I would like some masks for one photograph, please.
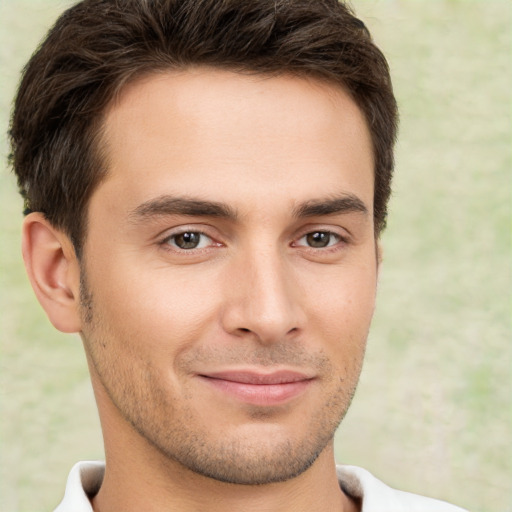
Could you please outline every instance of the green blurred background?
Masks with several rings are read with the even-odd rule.
[[[336,437],[338,461],[364,466],[392,486],[448,500],[477,512],[512,512],[512,410],[510,321],[511,289],[511,245],[510,212],[512,132],[511,114],[512,78],[511,28],[512,3],[507,0],[353,0],[353,4],[388,57],[401,110],[400,140],[397,149],[397,169],[388,228],[383,237],[384,257],[376,316],[370,337],[365,367],[355,401]],[[52,510],[61,498],[67,473],[76,460],[102,458],[102,444],[98,419],[79,337],[56,333],[37,304],[24,273],[19,248],[22,203],[5,162],[8,149],[5,138],[11,102],[22,67],[51,23],[70,3],[63,0],[0,0],[0,98],[1,152],[0,175],[1,271],[0,512],[31,512]]]

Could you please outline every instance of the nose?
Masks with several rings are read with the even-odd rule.
[[[222,316],[223,329],[230,334],[244,337],[251,336],[257,339],[258,343],[266,344],[282,341],[286,338],[295,335],[303,329],[305,316],[302,306],[303,295],[300,290],[289,264],[279,255],[277,250],[259,251],[255,254],[241,256],[237,262],[230,266],[229,278],[226,284],[226,294]]]

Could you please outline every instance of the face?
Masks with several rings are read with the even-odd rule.
[[[369,133],[360,110],[343,90],[323,83],[286,76],[268,78],[204,69],[153,75],[128,86],[106,115],[104,136],[109,172],[91,198],[83,264],[82,332],[97,395],[106,397],[99,403],[100,413],[111,410],[121,418],[115,429],[133,431],[168,461],[221,481],[250,484],[282,481],[304,472],[330,445],[335,430],[347,410],[360,373],[366,338],[374,307],[377,265],[373,223],[373,159]]]

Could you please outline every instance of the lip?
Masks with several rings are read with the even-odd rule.
[[[198,374],[198,377],[209,386],[232,398],[249,404],[263,406],[274,406],[283,404],[302,394],[312,383],[315,378],[301,372],[284,370],[267,373],[252,371],[235,370]]]

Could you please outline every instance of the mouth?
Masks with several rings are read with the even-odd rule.
[[[304,393],[316,378],[300,372],[283,370],[269,373],[263,373],[255,371],[227,371],[198,374],[200,379],[215,390],[233,399],[253,405],[266,406],[281,405]]]

